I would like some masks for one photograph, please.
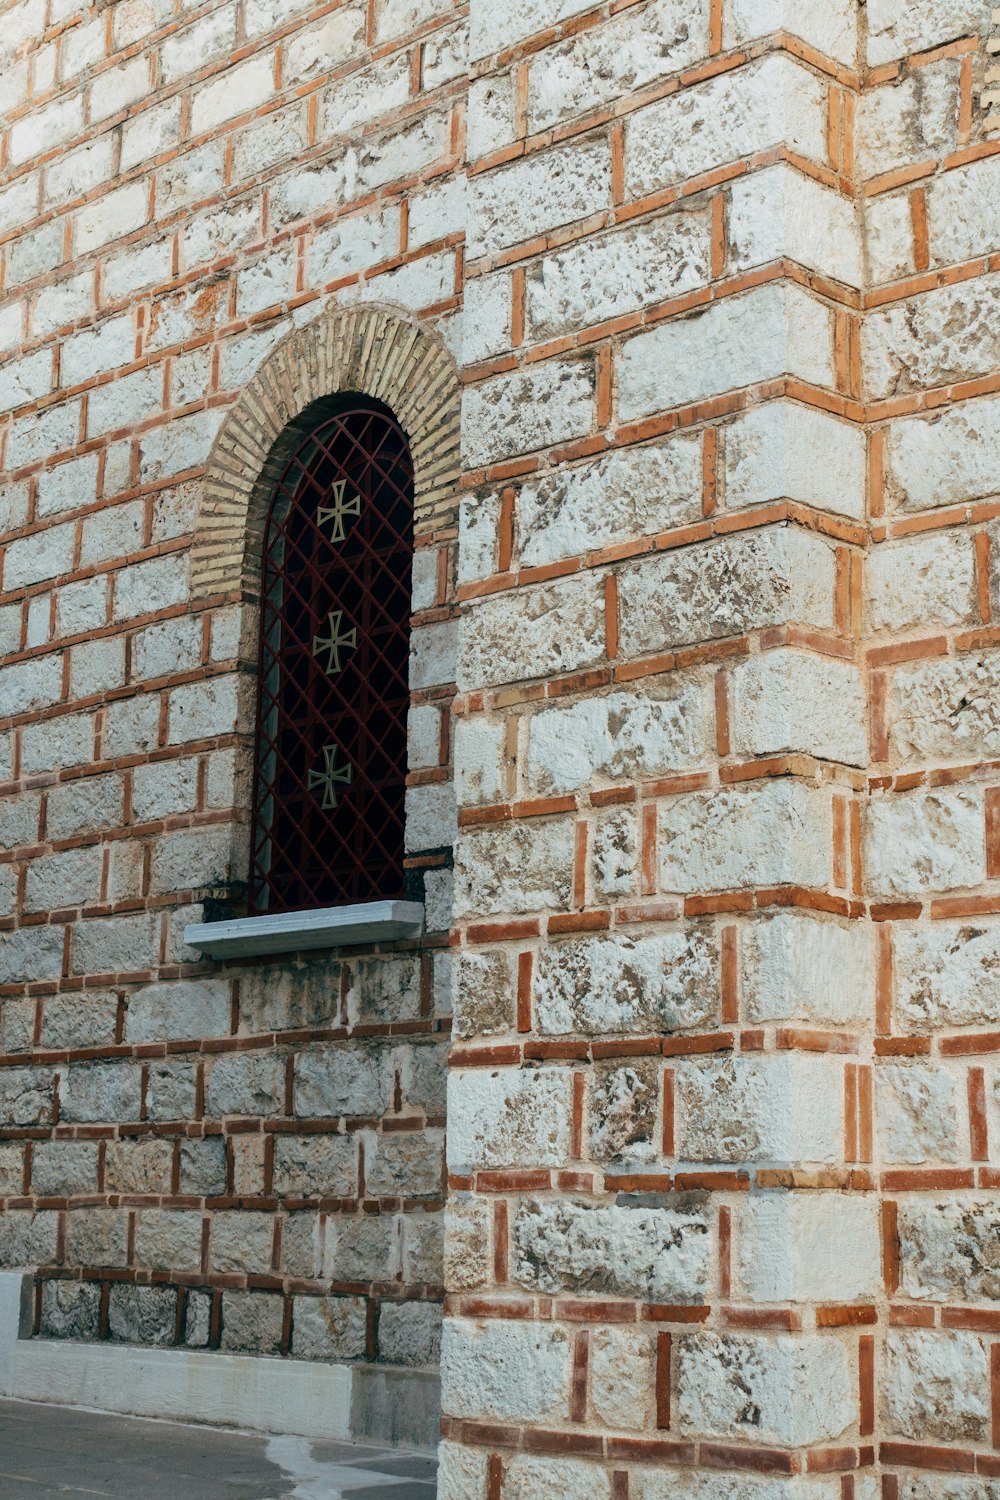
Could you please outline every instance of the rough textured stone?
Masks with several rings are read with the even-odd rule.
[[[509,1069],[487,1073],[452,1071],[449,1080],[448,1109],[448,1169],[460,1173],[473,1169],[562,1165],[569,1153],[571,1075],[554,1067],[525,1072]]]
[[[856,1419],[856,1391],[846,1345],[819,1337],[781,1335],[768,1339],[702,1333],[678,1339],[678,1425],[685,1435],[700,1433],[754,1443],[809,1444],[837,1439]]]
[[[486,1200],[460,1195],[450,1195],[445,1212],[445,1251],[444,1272],[446,1289],[453,1292],[477,1290],[489,1284],[492,1276],[492,1261],[490,1253],[490,1208]]]
[[[436,1367],[440,1358],[442,1311],[440,1304],[428,1302],[404,1301],[384,1301],[381,1306],[377,1335],[379,1359],[385,1363],[404,1366]]]
[[[338,1361],[365,1358],[367,1345],[366,1333],[367,1323],[366,1301],[359,1297],[312,1297],[298,1296],[293,1299],[292,1328],[292,1350],[296,1358]]]
[[[138,1120],[141,1112],[141,1067],[137,1064],[124,1060],[118,1062],[71,1064],[62,1076],[60,1095],[60,1112],[62,1120],[68,1122],[117,1122]]]
[[[602,937],[578,939],[546,948],[540,956],[534,989],[537,1023],[541,1031],[554,1034],[660,1033],[691,1029],[709,1024],[719,1011],[719,947],[710,928],[694,926],[648,938]]]
[[[867,560],[868,593],[866,604],[871,630],[897,632],[935,626],[952,626],[972,621],[976,595],[975,564],[972,537],[948,532],[934,536],[911,539],[875,549]]]
[[[799,782],[774,782],[762,785],[681,795],[661,805],[659,817],[660,842],[659,884],[666,892],[688,892],[789,884],[820,888],[829,880],[832,839],[829,798],[825,790]]]
[[[810,1193],[808,1197],[790,1192],[749,1196],[736,1213],[738,1253],[733,1276],[740,1296],[750,1304],[820,1301],[852,1302],[872,1299],[880,1293],[881,1254],[878,1203],[860,1194]]]
[[[903,302],[869,315],[862,330],[862,351],[866,390],[874,400],[973,378],[994,368],[1000,355],[1000,344],[995,309],[1000,282],[993,276],[975,282],[934,290],[916,301]]]
[[[781,649],[764,653],[739,664],[733,673],[730,709],[732,746],[741,753],[762,756],[787,752],[803,752],[821,759],[857,766],[865,765],[868,759],[864,683],[858,667],[798,650]]]
[[[726,504],[734,509],[788,498],[820,509],[860,519],[864,512],[866,454],[862,435],[852,426],[814,409],[783,401],[753,407],[736,417],[725,429],[724,467]]]
[[[530,790],[541,795],[563,794],[595,781],[633,781],[692,766],[704,760],[708,749],[708,692],[706,683],[695,679],[645,694],[615,693],[603,698],[593,698],[567,708],[549,709],[531,717],[526,773]]]
[[[894,932],[894,959],[897,1023],[904,1030],[922,1034],[944,1027],[977,1026],[993,1028],[1000,1022],[1000,929],[987,920],[973,924],[939,923],[924,928],[900,924]]]
[[[284,1298],[275,1293],[226,1290],[223,1295],[223,1323],[221,1347],[227,1351],[257,1354],[276,1354],[280,1351],[284,1314]]]
[[[987,1348],[980,1337],[970,1333],[941,1330],[891,1329],[886,1338],[886,1401],[889,1430],[895,1434],[922,1442],[937,1440],[976,1443],[989,1431],[989,1384]]]
[[[154,1270],[195,1271],[201,1267],[202,1214],[190,1211],[147,1209],[139,1213],[135,1239],[135,1253],[136,1263]]]
[[[261,1051],[219,1057],[213,1064],[207,1076],[206,1097],[206,1112],[210,1117],[271,1115],[284,1112],[285,1098],[285,1059],[272,1051]]]
[[[626,1328],[604,1327],[592,1331],[590,1345],[591,1405],[595,1418],[604,1426],[620,1431],[641,1431],[650,1424],[652,1399],[655,1388],[655,1337],[649,1333]]]
[[[792,620],[818,627],[832,624],[833,592],[833,555],[824,542],[793,527],[770,527],[760,531],[679,550],[654,561],[639,562],[623,569],[619,579],[620,647],[627,656],[652,654],[699,641],[720,639]]]
[[[901,666],[893,675],[889,698],[890,743],[893,753],[904,762],[925,762],[929,760],[957,760],[964,763],[977,758],[994,758],[1000,751],[1000,713],[997,708],[1000,685],[1000,656],[995,651]]]
[[[693,522],[701,515],[701,442],[685,434],[650,445],[622,450],[571,468],[560,468],[538,480],[528,479],[519,493],[517,509],[517,531],[521,561],[526,566],[537,566]]]
[[[352,1138],[320,1136],[281,1136],[276,1140],[274,1164],[274,1189],[277,1195],[287,1197],[350,1196],[357,1191],[357,1146]]]
[[[49,1281],[44,1284],[42,1294],[41,1335],[46,1338],[57,1338],[91,1340],[98,1336],[101,1289],[96,1284],[70,1281]]]
[[[950,1202],[914,1196],[900,1203],[898,1213],[901,1285],[905,1296],[919,1300],[974,1302],[1000,1302],[1000,1238],[994,1205],[988,1199],[961,1196]]]
[[[166,1346],[174,1344],[177,1306],[177,1290],[172,1287],[118,1285],[111,1288],[109,1299],[109,1325],[111,1338],[116,1341],[142,1345]]]
[[[887,897],[912,895],[977,886],[985,877],[985,843],[982,793],[977,790],[958,788],[889,796],[872,800],[867,811],[866,856],[868,878],[872,892]]]
[[[454,1024],[456,1037],[464,1038],[512,1030],[514,1022],[515,984],[509,956],[502,951],[490,952],[463,952],[455,955],[452,971],[452,993],[454,1004]]]
[[[462,620],[458,683],[461,688],[474,689],[576,670],[603,657],[605,641],[603,591],[599,578],[585,576],[522,591],[512,596],[484,600],[472,608]]]
[[[677,1127],[677,1153],[683,1160],[736,1163],[758,1160],[781,1162],[836,1160],[841,1149],[842,1112],[839,1071],[830,1059],[806,1055],[765,1057],[741,1057],[729,1060],[683,1061],[676,1066]]]
[[[317,1045],[301,1053],[296,1059],[293,1101],[295,1114],[300,1117],[381,1117],[389,1106],[392,1095],[393,1079],[388,1056],[382,1048],[370,1046],[350,1046],[337,1043]]]
[[[920,511],[996,494],[997,482],[992,456],[1000,434],[1000,399],[984,396],[926,416],[908,417],[893,422],[889,428],[889,467],[887,478],[890,492],[901,509]]]
[[[491,1419],[530,1422],[566,1420],[572,1343],[566,1330],[557,1326],[492,1320],[481,1323],[452,1318],[445,1323],[442,1342],[442,1397],[444,1409],[462,1418],[489,1415]]]
[[[958,1160],[961,1153],[957,1080],[942,1067],[928,1064],[882,1062],[876,1070],[877,1122],[883,1161],[915,1164]]]
[[[572,885],[574,837],[572,824],[564,820],[462,830],[455,851],[456,888],[455,893],[456,915],[493,917],[504,912],[513,914],[551,907],[558,909],[568,901]]]
[[[708,1219],[703,1212],[630,1206],[598,1208],[564,1199],[556,1202],[529,1200],[520,1207],[512,1226],[512,1277],[523,1287],[550,1294],[569,1292],[636,1298],[643,1301],[684,1304],[701,1302],[707,1293],[710,1244]]]
[[[741,965],[744,1001],[749,1019],[756,1023],[780,1021],[819,1025],[835,1025],[862,1021],[872,1012],[875,978],[872,932],[859,923],[841,924],[798,913],[782,913],[756,920],[743,929],[741,941]]]

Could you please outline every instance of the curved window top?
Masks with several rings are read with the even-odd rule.
[[[264,530],[250,899],[250,913],[259,914],[397,898],[404,896],[404,824],[414,480],[409,440],[390,410],[372,398],[350,395],[323,403],[314,422],[305,427],[275,486]]]

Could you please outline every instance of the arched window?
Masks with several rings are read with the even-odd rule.
[[[284,462],[270,499],[263,539],[250,899],[252,915],[404,897],[404,803],[407,756],[408,673],[413,545],[414,473],[408,438],[389,408],[371,397],[347,394],[313,403],[282,435]]]

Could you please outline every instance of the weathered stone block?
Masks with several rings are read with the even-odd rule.
[[[442,1311],[441,1304],[423,1301],[383,1301],[380,1306],[377,1334],[378,1357],[381,1362],[402,1366],[437,1367],[440,1357]]]
[[[473,1291],[490,1284],[493,1272],[491,1249],[491,1216],[489,1203],[481,1198],[450,1194],[445,1211],[444,1276],[446,1289],[451,1292]]]
[[[474,689],[576,670],[600,660],[606,650],[603,583],[596,575],[569,579],[477,602],[462,619],[457,677],[459,688]]]
[[[98,1147],[97,1142],[82,1142],[67,1140],[36,1141],[33,1146],[31,1160],[31,1188],[36,1194],[46,1197],[60,1197],[74,1194],[95,1192],[97,1185]]]
[[[267,1116],[284,1113],[285,1104],[286,1059],[273,1051],[263,1050],[222,1056],[216,1059],[207,1075],[206,1114],[213,1118],[232,1116]]]
[[[341,967],[325,957],[321,960],[280,967],[269,965],[244,970],[240,975],[239,1006],[241,1032],[252,1034],[301,1029],[329,1024],[338,1013]]]
[[[452,1071],[449,1080],[448,1105],[448,1164],[451,1171],[459,1173],[488,1168],[561,1166],[569,1156],[571,1121],[571,1074],[557,1067],[525,1071],[504,1068],[491,1073]]]
[[[351,971],[352,981],[348,995],[349,1016],[354,1024],[370,1025],[415,1020],[420,1015],[421,963],[418,955],[390,959],[360,960]]]
[[[983,793],[977,789],[961,787],[887,796],[872,800],[868,806],[865,854],[871,893],[886,897],[914,895],[978,886],[986,875]]]
[[[365,1358],[367,1349],[367,1303],[362,1297],[312,1297],[298,1296],[293,1299],[292,1328],[292,1352],[295,1357],[305,1359],[339,1361]]]
[[[227,1211],[212,1215],[210,1261],[214,1270],[223,1273],[244,1272],[254,1274],[268,1273],[272,1266],[272,1252],[276,1219],[271,1213]]]
[[[734,749],[749,755],[767,755],[802,751],[821,759],[860,767],[868,763],[865,687],[860,670],[852,664],[794,649],[780,649],[760,654],[738,664],[732,673],[731,740]]]
[[[841,1067],[834,1059],[814,1055],[779,1055],[767,1057],[743,1056],[726,1060],[679,1061],[676,1067],[676,1152],[682,1160],[738,1163],[759,1160],[778,1162],[834,1162],[842,1151],[843,1112]]]
[[[323,1135],[301,1137],[281,1135],[276,1139],[274,1165],[274,1191],[278,1196],[295,1198],[308,1197],[353,1196],[357,1191],[357,1146],[355,1138]]]
[[[906,763],[946,760],[968,761],[1000,754],[1000,716],[997,712],[997,694],[1000,690],[1000,655],[993,651],[901,666],[892,674],[889,696],[890,743],[893,753]]]
[[[736,1213],[739,1254],[734,1276],[739,1293],[750,1304],[820,1301],[853,1302],[872,1299],[879,1294],[881,1279],[880,1225],[876,1200],[859,1194],[809,1193],[772,1193],[747,1198]]]
[[[565,907],[572,890],[574,833],[572,823],[564,819],[462,830],[455,849],[455,915],[492,917],[502,913],[516,914],[539,909]]]
[[[701,1333],[677,1339],[678,1427],[686,1436],[697,1433],[755,1443],[774,1443],[793,1446],[830,1441],[838,1437],[857,1420],[856,1385],[846,1345],[817,1336],[762,1338]],[[815,1400],[815,1391],[823,1391],[822,1402]]]
[[[995,1302],[1000,1300],[1000,1243],[997,1236],[995,1206],[987,1199],[960,1195],[949,1201],[914,1195],[900,1202],[898,1209],[898,1227],[901,1287],[906,1297],[934,1302]]]
[[[1000,338],[995,311],[1000,284],[995,276],[984,276],[973,282],[938,289],[869,314],[862,327],[862,355],[866,392],[871,398],[876,399],[972,379],[994,368],[1000,355]]]
[[[725,429],[724,468],[726,505],[735,509],[786,499],[796,500],[819,509],[860,519],[864,512],[866,456],[862,435],[856,427],[815,409],[782,400],[753,407],[736,417]]]
[[[149,1119],[157,1122],[190,1120],[194,1117],[197,1095],[196,1068],[194,1063],[186,1060],[165,1060],[155,1059],[149,1065],[147,1092],[147,1112]]]
[[[295,1061],[294,1112],[298,1117],[381,1117],[390,1105],[393,1079],[386,1050],[373,1044],[345,1046],[341,1043],[316,1045],[301,1053]]]
[[[170,1192],[173,1160],[173,1143],[169,1140],[152,1137],[135,1140],[112,1141],[107,1144],[105,1171],[105,1186],[107,1191],[134,1194],[161,1194]]]
[[[222,1300],[222,1349],[227,1351],[267,1355],[279,1353],[282,1337],[285,1301],[278,1293],[226,1290]]]
[[[49,1281],[44,1284],[42,1292],[41,1337],[85,1340],[92,1340],[98,1338],[101,1291],[98,1285],[71,1281]]]
[[[830,797],[825,790],[800,782],[787,781],[680,795],[664,803],[660,811],[659,884],[667,892],[688,892],[790,884],[824,888],[831,876],[832,836]]]
[[[941,1330],[889,1329],[886,1339],[885,1401],[889,1432],[923,1442],[938,1440],[971,1443],[980,1442],[989,1430],[989,1383],[987,1346],[980,1337],[972,1333]]]
[[[326,1226],[326,1246],[323,1272],[339,1283],[360,1283],[383,1282],[394,1279],[398,1272],[400,1253],[400,1228],[391,1214],[365,1215],[329,1217]]]
[[[783,146],[825,164],[825,94],[817,78],[787,57],[775,55],[677,93],[630,116],[626,134],[626,191],[636,198],[706,172],[722,164],[756,154],[774,146]]]
[[[795,284],[784,280],[709,304],[705,309],[664,323],[648,332],[635,335],[624,347],[619,364],[619,414],[624,421],[634,420],[735,389],[790,376],[825,387],[833,383],[833,330],[828,308]],[[685,90],[666,102],[689,99],[694,90]]]
[[[98,1268],[103,1267],[124,1267],[128,1262],[128,1211],[117,1209],[87,1208],[71,1210],[67,1216],[68,1234],[68,1261],[70,1265]]]
[[[7,1269],[34,1269],[40,1265],[51,1264],[55,1259],[59,1214],[50,1211],[34,1212],[8,1209],[0,1219],[0,1267]]]
[[[863,284],[863,240],[860,214],[853,199],[820,184],[792,166],[781,163],[736,179],[732,185],[728,228],[731,269],[746,270],[787,258],[811,270],[857,288]]]
[[[655,1389],[655,1336],[647,1332],[626,1328],[604,1327],[592,1331],[590,1346],[590,1399],[592,1415],[600,1425],[620,1431],[641,1431],[652,1424],[652,1400]]]
[[[943,1028],[966,1026],[995,1027],[1000,1021],[1000,994],[996,977],[1000,967],[1000,930],[989,918],[972,924],[948,922],[925,927],[900,924],[894,929],[894,970],[896,982],[895,1015],[901,1030],[924,1034]]]
[[[0,1069],[0,1121],[5,1125],[30,1126],[49,1122],[52,1117],[55,1077],[50,1069],[19,1068]]]
[[[519,1454],[512,1458],[506,1470],[505,1491],[510,1500],[611,1500],[611,1477],[596,1464],[570,1458],[542,1458]]]
[[[720,999],[720,959],[717,941],[709,927],[694,926],[646,938],[604,937],[578,939],[545,948],[539,956],[534,992],[538,1027],[545,1033],[564,1034],[575,1031],[586,1034],[671,1032],[708,1025],[718,1014]]]
[[[112,1285],[109,1297],[109,1326],[111,1340],[138,1345],[169,1346],[175,1342],[177,1306],[177,1291],[174,1287],[150,1286]]]
[[[201,1268],[202,1216],[199,1212],[147,1209],[139,1212],[135,1238],[135,1260],[138,1265],[155,1270],[170,1270],[174,1272],[193,1272]]]
[[[179,1155],[179,1184],[181,1193],[209,1196],[216,1196],[225,1193],[227,1188],[227,1173],[225,1139],[221,1136],[211,1136],[201,1139],[182,1141]]]
[[[710,280],[710,220],[705,210],[679,212],[596,239],[589,239],[535,263],[527,276],[528,327],[534,340],[555,338],[584,326],[598,324],[682,294]]]
[[[580,357],[573,359],[550,361],[508,374],[495,375],[479,385],[467,387],[463,400],[463,457],[470,468],[494,464],[522,453],[528,453],[589,434],[594,418],[595,374],[592,360]]]
[[[231,1019],[231,985],[223,980],[205,980],[191,981],[175,980],[167,984],[146,986],[134,992],[129,999],[125,1022],[125,1041],[132,1043],[168,1040],[176,1038],[193,1039],[222,1037],[229,1034]]]
[[[63,1122],[118,1122],[139,1120],[141,1101],[141,1068],[137,1063],[123,1061],[71,1064],[62,1076],[60,1095],[60,1115]]]
[[[896,504],[906,510],[925,510],[995,494],[996,477],[990,460],[1000,438],[1000,402],[994,397],[983,397],[954,405],[932,415],[900,419],[889,425],[887,484]]]
[[[872,930],[859,922],[843,924],[830,920],[822,921],[806,914],[786,912],[758,919],[743,929],[740,941],[743,997],[748,1018],[757,1024],[778,1021],[816,1025],[839,1025],[862,1021],[873,1013],[875,976]]]
[[[699,1304],[707,1294],[711,1243],[708,1218],[703,1211],[630,1206],[596,1207],[563,1199],[558,1201],[530,1200],[521,1205],[512,1224],[512,1277],[523,1287],[551,1294],[566,1292],[635,1298],[642,1301],[677,1304]]]
[[[941,1065],[918,1062],[881,1062],[876,1070],[877,1127],[883,1162],[915,1164],[957,1161],[964,1153],[964,1132],[960,1125],[958,1079]]]
[[[439,1129],[430,1129],[414,1133],[394,1133],[390,1135],[365,1134],[365,1170],[367,1190],[372,1197],[413,1198],[421,1196],[443,1197],[444,1133]]]
[[[867,618],[871,630],[899,631],[973,623],[978,617],[973,537],[962,533],[946,532],[931,536],[914,538],[873,549],[867,560]]]
[[[471,259],[490,254],[583,218],[611,205],[611,160],[607,142],[598,139],[557,147],[542,154],[472,177],[469,184],[468,252]]]
[[[686,548],[624,568],[619,576],[620,646],[624,656],[638,656],[666,651],[686,644],[738,635],[770,626],[795,622],[825,628],[833,624],[834,559],[827,544],[795,527],[779,526]]]
[[[595,781],[633,781],[696,765],[707,757],[709,748],[708,687],[703,680],[691,679],[641,693],[616,693],[600,698],[591,698],[568,707],[545,710],[531,717],[527,758],[527,781],[531,791],[544,795],[567,793]]]
[[[493,1421],[565,1421],[568,1409],[572,1342],[566,1330],[554,1325],[492,1320],[480,1323],[452,1318],[444,1323],[442,1343],[442,1399],[444,1410],[458,1417],[488,1416]]]

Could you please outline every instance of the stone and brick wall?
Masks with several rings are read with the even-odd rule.
[[[49,1334],[198,1342],[312,1357],[434,1362],[444,1288],[442,1500],[990,1500],[1000,1467],[995,1054],[1000,1042],[999,489],[997,24],[986,0],[362,0],[297,6],[286,0],[17,0],[0,11],[2,156],[0,715],[0,1261],[37,1272],[39,1328]],[[421,950],[219,969],[182,947],[183,923],[238,899],[245,854],[257,502],[268,442],[320,387],[398,375],[391,324],[438,351],[393,389],[419,419],[427,498],[415,573],[410,854],[425,874],[429,936]],[[427,393],[452,377],[445,349],[463,377],[461,479],[454,488],[454,418],[427,416]],[[442,1268],[443,1053],[453,1010]]]
[[[452,833],[449,700],[454,694],[452,582],[457,445],[456,310],[460,290],[464,11],[449,4],[102,3],[29,2],[3,6],[2,371],[3,438],[0,750],[0,1264],[36,1272],[36,1329],[44,1335],[424,1366],[438,1362],[442,1284],[444,1069],[450,1002],[446,963]],[[353,382],[393,403],[410,430],[418,473],[409,862],[424,877],[428,939],[417,948],[219,967],[183,944],[185,925],[238,909],[245,888],[262,468],[282,425],[318,395]],[[391,300],[393,316],[365,311]]]

